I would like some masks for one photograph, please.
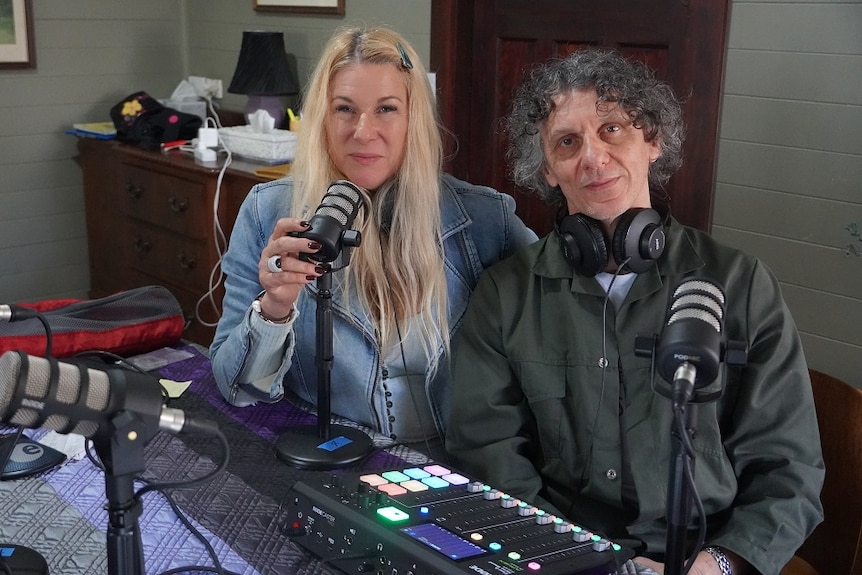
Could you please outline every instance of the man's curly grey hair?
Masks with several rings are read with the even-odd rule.
[[[681,105],[668,84],[656,79],[652,70],[642,63],[628,60],[616,51],[591,48],[578,51],[562,59],[552,59],[533,68],[515,95],[509,115],[504,120],[504,128],[510,142],[507,154],[514,183],[536,194],[550,204],[562,203],[564,199],[560,188],[548,186],[544,174],[545,158],[541,138],[541,127],[555,108],[554,98],[576,90],[594,88],[599,96],[597,107],[601,112],[603,103],[617,104],[627,111],[635,126],[643,130],[646,141],[658,140],[662,149],[659,158],[650,165],[649,183],[652,193],[662,190],[669,179],[682,164],[682,148],[685,134]]]

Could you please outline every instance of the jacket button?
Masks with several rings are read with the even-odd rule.
[[[611,469],[606,470],[605,475],[608,480],[613,481],[617,479],[617,472],[616,470],[611,468]]]

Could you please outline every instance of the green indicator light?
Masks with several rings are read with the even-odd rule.
[[[376,513],[384,519],[392,523],[396,523],[405,521],[409,519],[409,515],[406,513],[395,507],[390,506],[388,507],[384,507],[377,509]]]
[[[614,543],[612,546],[614,551],[617,552],[621,551],[622,547],[618,544]]]
[[[602,538],[598,535],[596,535],[594,534],[591,538],[592,541],[600,541],[601,539]]]

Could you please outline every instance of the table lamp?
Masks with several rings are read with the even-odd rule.
[[[248,100],[245,110],[246,119],[258,110],[266,110],[275,120],[275,128],[281,127],[285,117],[285,107],[279,96],[299,93],[298,81],[290,68],[284,46],[283,32],[251,31],[244,31],[239,59],[227,92],[248,95]]]

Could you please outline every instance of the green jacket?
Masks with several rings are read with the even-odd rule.
[[[671,454],[672,402],[652,388],[651,359],[635,355],[635,338],[662,333],[671,291],[687,274],[710,278],[721,284],[727,295],[724,339],[748,343],[746,367],[723,367],[716,381],[704,390],[725,387],[719,401],[698,403],[694,441],[696,487],[708,517],[707,542],[737,552],[763,574],[776,575],[823,517],[819,499],[824,473],[815,409],[801,341],[775,278],[761,261],[719,244],[706,234],[671,221],[667,231],[667,247],[655,267],[637,277],[619,310],[613,308],[596,279],[578,276],[564,258],[554,233],[485,271],[473,296],[458,339],[453,343],[455,384],[446,444],[457,466],[491,485],[616,538],[637,538],[646,544],[648,554],[662,558],[666,541],[666,512]],[[696,536],[697,516],[693,506],[690,536]],[[669,385],[655,374],[656,387]],[[604,356],[611,368],[600,368]]]

